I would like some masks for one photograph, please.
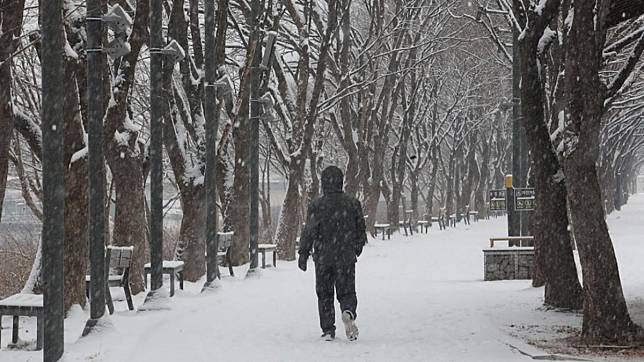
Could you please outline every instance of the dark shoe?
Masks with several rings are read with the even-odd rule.
[[[350,311],[347,310],[342,313],[342,320],[345,326],[345,330],[348,340],[353,341],[357,340],[359,332],[357,325],[355,323],[355,318],[354,314]]]
[[[333,332],[324,332],[320,337],[326,341],[333,341],[335,338],[335,333]]]

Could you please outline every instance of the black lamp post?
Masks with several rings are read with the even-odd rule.
[[[65,185],[64,142],[63,104],[64,100],[64,70],[63,55],[64,41],[63,36],[62,1],[40,0],[39,4],[42,36],[42,107],[41,111],[43,138],[42,166],[43,170],[43,193],[42,272],[44,276],[44,349],[43,354],[45,362],[58,361],[64,352],[64,208]]]

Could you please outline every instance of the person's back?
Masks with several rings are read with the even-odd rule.
[[[341,170],[331,165],[322,172],[322,180],[323,196],[311,203],[308,209],[307,221],[300,240],[299,259],[299,267],[306,272],[306,261],[312,253],[316,268],[316,288],[320,318],[320,324],[323,331],[323,337],[329,340],[333,339],[335,335],[333,295],[334,297],[334,286],[343,312],[342,318],[345,324],[347,336],[350,340],[355,340],[359,332],[355,324],[357,301],[355,290],[355,264],[366,241],[365,223],[360,202],[342,191],[343,177]]]
[[[311,203],[309,211],[311,221],[307,223],[306,233],[311,233],[311,235],[303,235],[303,243],[310,240],[313,253],[313,258],[316,264],[331,265],[344,265],[356,263],[356,251],[363,246],[362,240],[366,238],[364,222],[360,202],[356,199],[342,192],[325,193],[325,195]],[[307,250],[307,245],[302,245],[303,250]]]

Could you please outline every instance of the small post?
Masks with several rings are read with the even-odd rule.
[[[615,195],[615,199],[614,204],[615,210],[620,211],[621,207],[624,203],[623,201],[624,195],[622,180],[622,174],[618,172],[617,174],[616,172],[615,182],[616,186]]]
[[[508,174],[505,178],[506,198],[506,207],[508,223],[508,236],[520,236],[520,220],[518,215],[515,209],[515,203],[513,183],[513,176]],[[510,240],[509,245],[514,247],[515,243]]]

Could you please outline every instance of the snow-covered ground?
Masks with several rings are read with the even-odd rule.
[[[199,294],[200,284],[186,283],[186,290],[178,292],[171,302],[171,309],[163,311],[129,312],[124,302],[117,303],[117,313],[106,320],[109,326],[87,337],[79,339],[87,312],[76,309],[66,321],[66,353],[63,361],[432,361],[518,361],[531,359],[518,351],[540,356],[546,353],[526,343],[526,339],[551,338],[556,330],[567,330],[567,326],[580,328],[580,315],[546,311],[541,308],[543,289],[532,288],[529,281],[483,282],[483,250],[490,236],[505,236],[505,219],[500,218],[442,231],[435,228],[428,234],[415,234],[412,238],[395,234],[390,241],[370,240],[357,266],[358,320],[361,335],[357,342],[347,342],[338,316],[338,338],[333,342],[320,341],[312,262],[307,273],[299,271],[295,263],[278,262],[278,267],[263,270],[258,279],[228,278],[226,270],[222,270],[224,277],[218,289],[207,294]],[[608,218],[618,257],[625,292],[635,321],[644,325],[644,239],[644,194],[633,197],[624,210]],[[4,317],[0,361],[41,361],[41,352],[7,351],[6,344],[10,338],[10,318]],[[33,336],[33,321],[27,321],[20,335],[24,340]],[[245,276],[244,267],[236,269],[236,275]],[[141,305],[143,296],[135,298],[136,305]]]

